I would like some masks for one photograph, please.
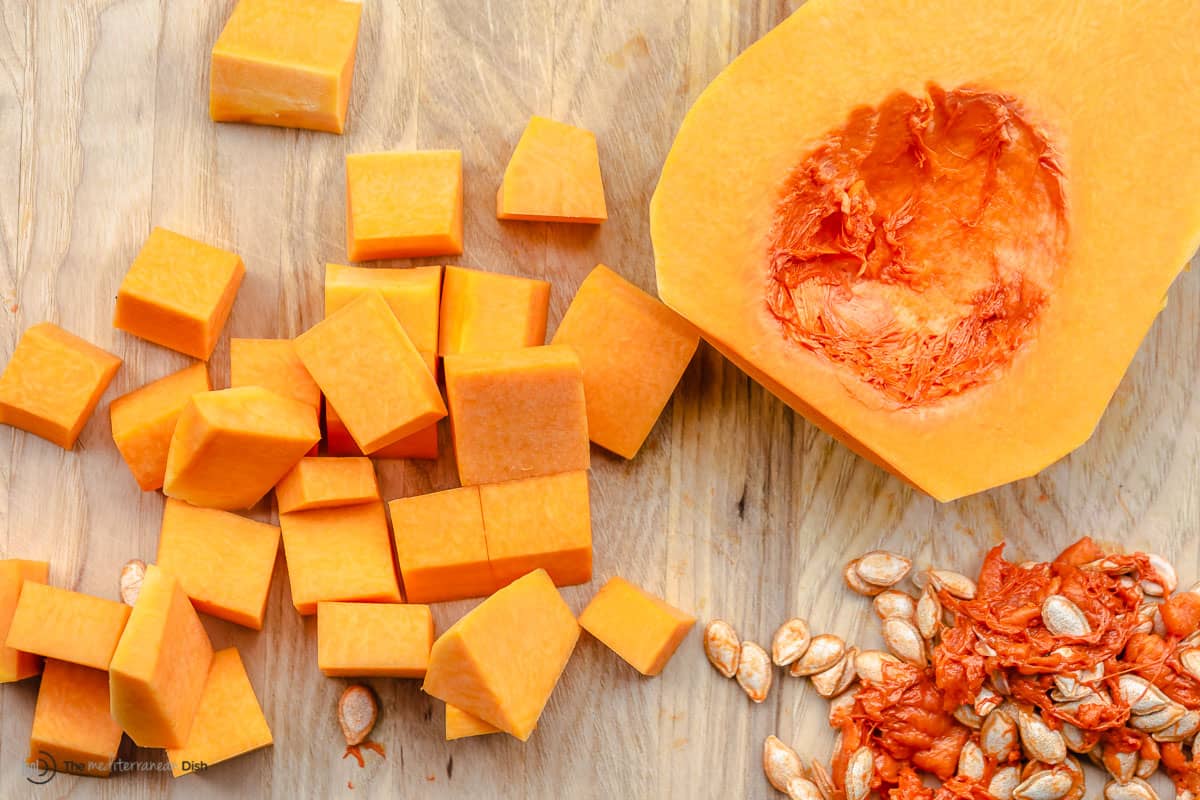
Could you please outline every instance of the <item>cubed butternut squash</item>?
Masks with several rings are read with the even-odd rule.
[[[114,719],[138,746],[159,748],[178,747],[186,744],[202,695],[213,657],[213,650],[207,634],[194,608],[175,577],[151,564],[146,571],[141,589],[109,667],[111,712]]]
[[[584,281],[555,332],[552,344],[569,346],[581,360],[589,435],[593,442],[628,459],[635,456],[657,421],[699,344],[697,329],[673,311],[603,265],[598,265]]]
[[[461,254],[463,247],[463,184],[461,151],[456,150],[389,152],[348,155],[346,159],[347,248],[350,259],[354,261]]]
[[[442,292],[438,352],[442,356],[459,353],[502,351],[544,345],[551,285],[546,281],[458,267],[446,267]]]
[[[205,363],[199,363],[146,385],[114,400],[110,405],[110,417],[113,439],[121,455],[142,491],[152,491],[162,488],[164,482],[168,452],[178,418],[193,395],[211,390],[211,383]]]
[[[273,744],[273,737],[237,648],[230,647],[214,653],[185,746],[166,748],[174,777],[179,777]]]
[[[658,675],[695,624],[695,618],[619,577],[613,577],[597,593],[578,618],[581,627],[614,651],[620,657],[644,675],[652,676]]]
[[[70,662],[107,671],[130,614],[130,608],[121,603],[47,585],[40,582],[26,580],[22,586],[4,646],[23,652]]]
[[[579,359],[569,347],[546,346],[501,352],[460,354],[445,357],[446,386],[457,465],[461,483],[466,486],[588,469],[590,460],[583,382]]]
[[[318,665],[324,675],[340,677],[378,677],[421,678],[425,675],[434,638],[434,623],[429,606],[416,604],[320,602],[317,609]]]
[[[493,576],[498,586],[503,586],[535,569],[544,569],[558,586],[589,582],[592,571],[592,545],[588,477],[584,470],[478,486],[488,555]]]
[[[600,223],[607,219],[607,214],[596,139],[591,131],[534,115],[518,142],[504,174],[497,198],[498,219],[586,223]]]
[[[280,528],[223,511],[197,507],[173,498],[167,498],[165,505],[157,551],[157,566],[177,578],[180,586],[198,611],[257,630],[261,629],[280,540]]]
[[[110,713],[109,679],[105,671],[55,659],[47,659],[41,680],[35,708],[27,762],[40,773],[50,770],[107,778],[117,755],[123,732]]]
[[[413,459],[436,460],[439,454],[438,423],[434,423],[371,453],[371,459]],[[325,409],[325,430],[327,454],[331,456],[358,456],[363,454],[332,405],[326,402]],[[435,356],[430,359],[431,363],[436,360]]]
[[[0,423],[24,430],[66,449],[71,449],[122,362],[118,358],[49,322],[33,325],[23,333],[11,358],[0,377]]]
[[[447,741],[500,732],[498,728],[485,721],[473,716],[459,708],[447,703],[445,707],[445,737]]]
[[[114,327],[151,342],[203,360],[210,357],[230,312],[245,273],[244,263],[237,254],[208,245],[162,228],[154,228],[126,274],[119,289],[114,317]]]
[[[321,404],[321,391],[304,366],[296,351],[294,341],[289,339],[261,339],[231,338],[230,343],[230,389],[245,386],[260,386],[280,395],[303,403],[319,411]]]
[[[316,458],[309,457],[301,460],[277,485],[275,491],[279,514],[367,503],[380,499],[377,479],[371,460],[363,457],[333,458]]]
[[[353,506],[280,514],[280,521],[291,588],[292,601],[300,614],[316,614],[318,601],[404,603],[394,568],[386,517],[382,501]]]
[[[330,316],[371,289],[379,291],[403,327],[418,351],[425,355],[436,354],[438,346],[438,326],[444,269],[440,266],[426,266],[398,268],[358,267],[330,263],[326,267],[324,287],[324,316]]]
[[[396,554],[407,597],[410,602],[428,603],[486,596],[498,588],[488,558],[479,487],[470,486],[394,500],[389,504]]]
[[[42,669],[42,658],[35,654],[21,651],[5,645],[24,581],[44,584],[48,581],[49,562],[14,559],[0,560],[0,683],[14,682],[39,674]]]
[[[164,482],[164,494],[201,506],[230,510],[249,508],[263,498],[320,440],[319,426],[311,407],[258,386],[245,386],[194,395],[181,414],[172,437]]]
[[[423,687],[424,691],[525,741],[530,736],[573,651],[580,632],[575,618],[544,570],[536,570],[495,593],[463,617],[435,641]]]
[[[351,90],[362,5],[338,0],[239,0],[212,50],[210,77],[210,113],[212,120],[309,129],[342,134]]]

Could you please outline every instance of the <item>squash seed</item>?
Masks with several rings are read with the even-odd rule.
[[[850,757],[846,766],[843,783],[846,800],[865,800],[871,791],[874,774],[874,755],[869,747],[861,746]]]
[[[986,765],[984,754],[979,745],[969,739],[960,751],[957,767],[957,774],[973,781],[983,781]]]
[[[1135,770],[1135,776],[1142,779],[1150,779],[1157,771],[1160,764],[1160,758],[1150,758],[1140,757]]]
[[[924,588],[917,604],[915,621],[921,634],[927,641],[935,638],[940,632],[943,620],[943,607],[932,584],[927,584]]]
[[[337,704],[338,721],[348,746],[355,746],[360,744],[368,737],[376,722],[378,714],[378,705],[374,692],[363,684],[352,684],[344,690]]]
[[[1117,680],[1117,693],[1119,698],[1124,704],[1129,706],[1131,713],[1138,715],[1144,715],[1159,711],[1165,707],[1170,701],[1162,691],[1140,676],[1129,673],[1121,675]]]
[[[136,603],[143,583],[146,570],[146,563],[140,559],[130,559],[121,569],[119,579],[119,591],[122,602],[127,605],[132,606]]]
[[[904,661],[917,666],[925,666],[927,662],[924,640],[915,625],[907,619],[896,617],[892,617],[883,620],[882,633],[885,644],[890,652]]]
[[[808,648],[802,657],[791,664],[789,671],[792,676],[797,677],[810,676],[828,669],[836,663],[845,655],[846,647],[844,640],[834,634],[821,634],[813,638]]]
[[[884,679],[884,663],[893,663],[898,664],[902,662],[892,654],[879,650],[863,650],[858,652],[855,660],[856,670],[859,677],[871,683],[882,683]]]
[[[911,560],[897,554],[882,550],[875,550],[865,554],[856,561],[856,570],[860,578],[864,581],[875,586],[890,587],[902,580],[909,572],[912,566]]]
[[[1145,714],[1131,716],[1127,724],[1130,728],[1147,733],[1155,733],[1165,730],[1187,715],[1187,709],[1181,705],[1169,700],[1166,706],[1156,711]]]
[[[729,623],[719,619],[714,619],[707,624],[703,633],[703,642],[705,653],[708,659],[721,675],[727,678],[733,678],[739,667],[741,644],[737,632]]]
[[[838,792],[827,769],[821,760],[813,758],[810,763],[810,772],[812,780],[819,790],[823,800],[834,800],[838,796]]]
[[[866,582],[857,571],[858,561],[856,560],[848,563],[843,571],[843,577],[844,581],[849,588],[856,593],[865,596],[872,597],[882,592],[886,587],[876,585]]]
[[[813,782],[807,779],[800,777],[791,779],[785,788],[785,792],[789,800],[824,800],[823,794],[817,785]]]
[[[772,659],[775,664],[782,667],[789,665],[801,657],[808,648],[812,637],[807,623],[803,618],[795,617],[784,623],[776,632],[772,641]]]
[[[1142,576],[1141,588],[1147,595],[1159,597],[1167,595],[1175,591],[1178,584],[1177,574],[1172,564],[1160,555],[1153,553],[1146,553],[1150,565],[1154,571],[1154,576]]]
[[[1063,722],[1060,731],[1069,750],[1076,753],[1085,754],[1089,753],[1096,747],[1097,741],[1095,737],[1087,735],[1080,727],[1068,722]]]
[[[984,721],[976,712],[970,704],[963,704],[953,711],[954,718],[962,725],[973,730],[980,730]]]
[[[770,658],[761,646],[751,641],[741,643],[739,663],[736,672],[736,679],[752,702],[761,703],[767,698],[773,679],[773,670]]]
[[[1014,789],[1020,784],[1020,768],[1015,765],[1006,765],[997,768],[988,785],[987,790],[990,795],[997,800],[1012,800]]]
[[[1015,800],[1061,800],[1071,791],[1074,781],[1072,775],[1065,770],[1041,770],[1028,777],[1013,789],[1012,796]]]
[[[1051,729],[1039,715],[1030,709],[1023,708],[1019,710],[1017,720],[1021,742],[1027,755],[1031,758],[1047,764],[1060,764],[1067,758],[1066,742],[1058,731]]]
[[[849,720],[854,708],[856,697],[856,692],[846,692],[839,694],[830,700],[828,710],[828,720],[830,728],[839,729],[843,723]]]
[[[1073,637],[1085,637],[1091,633],[1091,627],[1082,610],[1074,603],[1063,595],[1054,594],[1046,598],[1041,607],[1041,612],[1043,624],[1050,633],[1056,636]]]
[[[986,685],[982,685],[977,693],[972,705],[974,709],[981,717],[985,717],[1002,704],[1003,698],[998,694]]]
[[[1179,661],[1184,670],[1197,680],[1200,680],[1200,648],[1190,648],[1179,653]]]
[[[1110,781],[1104,788],[1104,800],[1159,800],[1158,795],[1150,785],[1143,780],[1136,777],[1125,783],[1121,783],[1117,781]]]
[[[937,590],[946,592],[952,596],[964,600],[972,600],[976,597],[977,588],[975,582],[969,578],[959,573],[947,570],[931,569],[928,574],[931,583]]]
[[[875,596],[873,600],[873,606],[876,613],[882,620],[891,617],[899,617],[911,620],[915,620],[917,602],[912,596],[904,592],[893,589],[888,589]]]
[[[763,749],[763,769],[768,780],[775,789],[781,792],[787,792],[789,783],[796,778],[804,778],[806,774],[803,764],[798,754],[791,748],[772,734],[765,739]]]
[[[1120,751],[1109,745],[1105,745],[1100,750],[1100,757],[1101,765],[1113,779],[1121,783],[1126,783],[1135,777],[1140,755],[1135,751],[1129,752]]]
[[[998,709],[989,714],[983,721],[980,731],[980,747],[986,756],[1002,763],[1009,761],[1018,750],[1019,740],[1018,725],[1005,710]]]
[[[825,698],[830,698],[836,695],[838,688],[842,685],[843,677],[848,668],[853,669],[852,653],[848,652],[832,666],[811,676],[812,685],[819,695]]]
[[[1192,738],[1200,729],[1200,712],[1193,710],[1185,710],[1184,714],[1167,726],[1151,734],[1154,741],[1161,742],[1182,742]]]

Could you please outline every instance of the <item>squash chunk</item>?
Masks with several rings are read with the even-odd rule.
[[[146,571],[142,587],[109,667],[112,717],[139,747],[179,747],[186,743],[198,708],[213,657],[213,650],[207,634],[194,608],[175,576],[151,564]]]
[[[695,617],[681,611],[619,577],[613,577],[599,591],[580,615],[579,620],[581,627],[603,643],[642,674],[649,676],[658,675],[695,624]]]
[[[122,738],[122,730],[110,714],[109,680],[106,672],[55,659],[47,659],[41,680],[35,709],[27,763],[41,771],[46,769],[98,777],[108,777]]]
[[[502,352],[451,355],[445,359],[446,385],[457,464],[462,485],[471,485],[588,469],[590,460],[584,390],[579,359],[569,347],[545,346]]]
[[[593,132],[534,115],[521,137],[506,169],[497,197],[497,215],[499,219],[560,222],[599,223],[608,219],[596,140]]]
[[[49,562],[12,559],[0,560],[0,683],[19,681],[42,672],[42,659],[37,655],[4,646],[22,589],[24,581],[44,584],[48,581]]]
[[[551,285],[545,281],[458,267],[446,267],[442,294],[439,345],[439,354],[446,355],[458,353],[512,350],[544,344]]]
[[[347,246],[349,258],[354,261],[461,254],[463,247],[463,185],[461,152],[456,150],[395,152],[348,155],[346,160]]]
[[[238,650],[232,646],[214,653],[186,745],[166,749],[174,778],[181,776],[273,744],[273,737],[247,674]]]
[[[651,431],[698,346],[699,336],[695,328],[680,316],[603,265],[598,265],[583,282],[554,335],[552,344],[569,346],[580,358],[584,384],[589,435],[593,442],[628,459],[634,457]]]
[[[110,417],[113,439],[121,455],[142,491],[155,491],[163,486],[169,447],[179,416],[193,395],[211,390],[211,384],[205,363],[200,363],[162,378],[114,400],[110,405]]]
[[[301,615],[315,615],[319,601],[339,601],[399,603],[403,602],[393,563],[391,545],[383,502],[372,502],[356,506],[281,514],[280,519],[293,603]]]
[[[370,459],[359,457],[355,458],[304,458],[280,481],[275,490],[279,514],[359,504],[379,500],[379,489],[375,471]]]
[[[181,415],[172,438],[164,483],[164,493],[199,506],[232,510],[249,508],[263,498],[320,439],[319,426],[310,406],[281,396],[259,386],[248,386],[194,395]]]
[[[324,675],[344,677],[369,676],[408,678],[421,678],[425,675],[434,638],[434,623],[429,606],[412,604],[321,602],[318,606],[318,665]]]
[[[230,389],[245,386],[259,386],[280,395],[308,405],[319,411],[321,404],[321,391],[301,361],[296,351],[294,341],[289,339],[257,339],[233,338],[230,342]]]
[[[362,5],[334,0],[240,0],[211,51],[210,113],[212,120],[300,128],[342,134],[351,90]]]
[[[169,497],[165,503],[157,554],[157,566],[177,578],[181,587],[198,611],[257,630],[261,629],[280,538],[280,528],[223,511],[196,507]]]
[[[538,570],[501,589],[463,617],[435,641],[422,690],[525,741],[530,736],[573,651],[579,635],[579,625],[545,570]]]
[[[296,339],[297,350],[303,362],[341,418],[361,450],[369,454],[427,427],[446,415],[446,408],[429,367],[379,292],[372,290],[343,307]]]
[[[121,603],[47,585],[26,579],[22,586],[5,642],[7,648],[66,661],[101,670],[108,669],[130,614],[130,608]]]
[[[445,737],[447,741],[463,738],[500,732],[498,728],[485,721],[473,716],[459,708],[447,703],[445,707]]]
[[[438,439],[438,424],[434,423],[389,445],[383,447],[371,453],[371,459],[413,459],[436,460],[439,452]],[[327,403],[325,409],[326,442],[327,454],[331,456],[361,456],[362,452],[332,405]]]
[[[118,293],[114,318],[114,327],[154,343],[203,360],[210,357],[231,310],[245,272],[244,264],[238,255],[194,240],[162,228],[154,228],[123,279]]]
[[[0,376],[0,422],[32,433],[65,449],[72,449],[80,433],[121,364],[121,359],[50,323],[39,323],[28,328],[21,337],[11,359]]]
[[[479,489],[485,535],[492,572],[497,585],[502,586],[537,568],[544,569],[558,586],[589,582],[592,572],[592,546],[588,478],[586,470],[483,485]]]
[[[478,486],[470,486],[398,499],[389,504],[397,558],[409,602],[428,603],[486,596],[498,588],[489,561]]]
[[[324,289],[324,313],[327,318],[364,293],[374,290],[381,292],[385,300],[419,352],[426,354],[436,353],[443,268],[439,266],[396,268],[356,267],[330,263],[326,265]]]

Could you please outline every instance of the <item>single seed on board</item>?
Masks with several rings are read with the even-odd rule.
[[[1158,800],[1158,795],[1150,785],[1143,780],[1136,777],[1125,783],[1121,783],[1117,781],[1110,781],[1104,788],[1104,800]]]
[[[1091,627],[1082,610],[1074,603],[1063,595],[1054,594],[1046,598],[1041,607],[1041,612],[1043,624],[1050,633],[1056,636],[1073,637],[1085,637],[1091,633]]]
[[[753,702],[760,703],[764,701],[769,692],[773,677],[773,669],[770,658],[761,646],[751,641],[742,642],[739,662],[736,673],[737,682]]]
[[[859,677],[871,683],[882,683],[884,679],[884,663],[903,663],[891,653],[878,650],[863,650],[858,652],[855,660],[857,673]]]
[[[838,796],[838,792],[827,769],[821,760],[813,758],[810,763],[810,774],[813,782],[818,788],[823,800],[834,800]]]
[[[882,621],[882,633],[885,644],[890,652],[908,663],[918,666],[925,666],[927,662],[924,641],[915,625],[907,619],[896,617],[891,617]]]
[[[729,623],[719,619],[714,619],[707,624],[703,633],[704,650],[709,661],[725,678],[732,678],[736,673],[739,665],[741,644],[737,633]]]
[[[843,571],[843,579],[847,586],[853,591],[860,595],[872,597],[882,592],[886,587],[879,586],[869,583],[862,579],[857,570],[858,561],[856,560],[848,563]]]
[[[1200,648],[1190,648],[1179,653],[1179,661],[1184,670],[1197,680],[1200,680]]]
[[[131,606],[135,604],[140,592],[143,582],[146,569],[146,563],[140,559],[131,559],[122,567],[119,578],[119,590],[121,599],[124,604]]]
[[[979,745],[969,739],[960,750],[957,768],[957,775],[976,781],[983,781],[986,765],[985,756]]]
[[[932,584],[927,584],[922,591],[921,597],[918,601],[916,611],[916,624],[922,636],[927,640],[932,640],[940,633],[943,617],[943,607]]]
[[[998,709],[989,714],[983,721],[980,731],[980,744],[983,754],[1001,763],[1008,762],[1017,751],[1019,743],[1018,725],[1004,709]]]
[[[917,602],[910,594],[894,589],[889,589],[882,592],[873,599],[873,606],[876,613],[882,620],[891,617],[899,617],[911,620],[915,619]]]
[[[1143,715],[1159,711],[1167,705],[1170,700],[1157,687],[1138,675],[1127,673],[1121,675],[1117,680],[1117,686],[1118,696],[1123,703],[1129,706],[1131,713],[1138,715]]]
[[[785,788],[785,792],[789,800],[824,800],[823,794],[815,783],[807,779],[800,777],[796,777],[789,782]]]
[[[352,684],[344,690],[337,704],[338,721],[348,746],[359,745],[368,737],[376,722],[378,714],[378,704],[373,691],[366,686],[359,684]]]
[[[1074,782],[1072,775],[1064,770],[1043,770],[1034,773],[1013,789],[1013,800],[1060,800],[1070,792]]]
[[[846,800],[864,800],[871,792],[874,775],[874,755],[869,747],[863,746],[854,751],[847,763],[843,783]]]
[[[875,586],[890,587],[894,585],[904,578],[911,569],[912,563],[910,559],[887,551],[875,550],[865,554],[856,561],[856,571],[862,580]]]
[[[975,582],[969,578],[959,573],[947,570],[930,569],[928,573],[930,581],[934,587],[940,591],[944,591],[956,598],[966,600],[974,600],[977,590]]]
[[[1013,800],[1013,791],[1020,782],[1020,768],[1015,765],[1006,765],[997,768],[988,785],[987,792],[996,800]]]
[[[846,648],[845,643],[840,637],[832,634],[821,634],[814,637],[804,655],[790,666],[790,674],[795,677],[810,676],[829,668],[845,655]]]
[[[770,783],[776,790],[786,793],[788,785],[794,778],[804,778],[806,774],[803,764],[798,754],[790,747],[772,734],[764,740],[763,751],[763,767],[765,775]]]
[[[1047,725],[1036,712],[1023,707],[1018,713],[1018,725],[1022,744],[1028,757],[1047,764],[1059,764],[1067,758],[1066,744],[1061,734]]]
[[[803,618],[795,617],[784,623],[776,632],[772,641],[772,661],[779,666],[787,666],[801,657],[808,648],[811,641],[811,633],[807,623]]]

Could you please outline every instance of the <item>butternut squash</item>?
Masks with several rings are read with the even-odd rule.
[[[200,363],[162,378],[114,400],[110,405],[110,419],[113,438],[118,450],[142,491],[153,491],[163,487],[170,444],[179,416],[193,395],[211,390],[211,383],[205,363]]]
[[[434,638],[434,621],[429,606],[416,604],[319,602],[317,610],[318,666],[324,675],[340,677],[371,677],[424,678]]]
[[[944,501],[1034,474],[1088,439],[1170,287],[1200,239],[1200,195],[1161,188],[1195,186],[1200,174],[1193,132],[1200,127],[1200,53],[1188,39],[1200,20],[1200,6],[1187,0],[1168,0],[1136,9],[1102,0],[1062,0],[1033,4],[962,0],[901,0],[885,3],[812,0],[750,48],[714,80],[686,116],[664,166],[650,209],[659,294],[712,344],[799,412],[852,449]]]
[[[457,707],[447,703],[445,707],[445,737],[447,741],[463,738],[501,732],[495,726],[468,713]]]
[[[463,247],[463,185],[461,152],[456,150],[391,152],[348,155],[346,160],[347,250],[350,259],[356,261],[461,254]]]
[[[10,647],[5,644],[24,582],[28,581],[44,584],[48,581],[49,562],[14,559],[0,560],[0,683],[14,682],[39,674],[42,670],[42,660],[39,656]]]
[[[396,556],[409,602],[430,603],[486,596],[498,587],[491,568],[478,486],[467,486],[394,500],[389,505]]]
[[[107,670],[130,616],[130,608],[121,603],[47,585],[39,581],[25,580],[22,586],[4,644],[9,649],[70,662],[101,670]]]
[[[624,660],[644,675],[655,676],[660,673],[695,624],[695,617],[672,606],[616,575],[607,582],[593,598],[579,617],[580,626],[611,649]]]
[[[460,353],[500,351],[544,345],[549,301],[551,286],[546,281],[457,267],[447,267],[443,284],[438,352],[443,356]]]
[[[373,465],[368,458],[310,458],[303,459],[280,481],[275,490],[279,514],[359,504],[379,500],[379,488]]]
[[[230,389],[245,386],[259,386],[280,395],[308,405],[319,411],[321,406],[321,392],[297,354],[294,341],[287,339],[261,339],[231,338],[230,343]]]
[[[121,742],[122,729],[111,717],[108,674],[104,671],[54,659],[48,659],[41,680],[35,708],[27,762],[38,770],[49,769],[98,777],[108,777]]]
[[[607,214],[596,139],[590,131],[534,115],[523,133],[507,167],[497,197],[497,215],[499,219],[560,222],[599,223],[607,219]]]

